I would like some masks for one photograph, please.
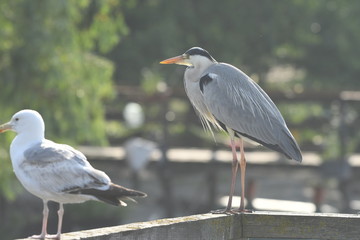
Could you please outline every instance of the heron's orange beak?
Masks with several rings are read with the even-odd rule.
[[[2,125],[0,125],[0,133],[4,132],[8,130],[11,130],[12,128],[12,126],[9,121],[8,123],[6,123]]]
[[[184,55],[182,55],[174,57],[161,61],[160,64],[174,64],[190,66],[192,65]]]
[[[182,55],[174,57],[161,61],[160,64],[177,64],[179,62],[184,60],[183,56]]]

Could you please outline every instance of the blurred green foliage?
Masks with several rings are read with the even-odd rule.
[[[127,4],[124,17],[129,29],[129,33],[109,54],[109,58],[115,62],[116,66],[115,80],[120,84],[130,84],[137,85],[142,78],[140,69],[151,67],[155,72],[160,68],[157,64],[159,60],[180,54],[193,46],[200,46],[206,49],[219,61],[224,61],[240,67],[250,75],[257,75],[260,82],[266,85],[265,76],[271,67],[283,64],[292,64],[295,68],[304,70],[303,83],[307,88],[335,88],[339,86],[350,89],[360,86],[357,79],[360,74],[360,48],[357,44],[360,40],[360,32],[358,28],[360,21],[360,2],[356,0],[346,0],[342,1],[332,0],[290,0],[267,1],[261,0],[233,0],[229,1],[203,0],[195,1],[191,0],[175,1],[159,0],[155,1],[136,1],[136,4]],[[161,70],[167,72],[168,76],[173,69],[161,66]]]
[[[104,104],[113,98],[114,94],[112,82],[114,67],[112,62],[99,55],[107,53],[119,40],[127,32],[127,28],[123,20],[119,1],[92,1],[88,0],[72,1],[22,0],[16,1],[6,0],[0,2],[0,71],[0,107],[1,111],[0,122],[8,121],[14,113],[22,109],[28,108],[37,110],[42,114],[46,124],[46,136],[57,141],[65,141],[69,143],[106,144],[107,140],[105,129],[105,111]],[[5,153],[1,158],[2,165],[0,172],[1,187],[7,197],[13,196],[6,181],[11,170]],[[0,151],[6,153],[14,133],[7,133],[0,137],[1,146]]]

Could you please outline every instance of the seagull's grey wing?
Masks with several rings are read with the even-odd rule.
[[[302,157],[298,146],[292,135],[288,129],[284,120],[281,114],[273,102],[263,90],[243,72],[228,64],[220,63],[213,65],[206,69],[201,78],[199,84],[200,89],[203,95],[206,106],[218,121],[220,125],[229,127],[238,134],[248,138],[276,151],[283,153],[288,157],[301,162]]]
[[[108,176],[104,172],[94,169],[86,159],[86,157],[80,152],[67,145],[57,144],[50,141],[46,140],[41,143],[35,145],[24,152],[24,160],[21,166],[22,169],[28,178],[38,183],[43,190],[57,193],[70,191],[75,189],[84,188],[99,189],[104,190],[108,188],[111,182]]]

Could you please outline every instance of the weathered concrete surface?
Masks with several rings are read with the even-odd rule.
[[[126,240],[154,240],[169,239],[173,240],[194,239],[215,239],[219,240],[224,239],[240,239],[236,236],[241,236],[240,219],[240,215],[233,216],[229,216],[222,214],[203,214],[184,217],[157,220],[130,224],[119,226],[69,233],[64,234],[62,238],[64,240],[113,240],[117,239]]]
[[[62,240],[113,240],[117,239],[126,240],[158,240],[167,239],[176,240],[189,239],[224,240],[233,240],[251,238],[280,238],[303,239],[322,239],[337,240],[341,239],[354,240],[360,240],[360,215],[348,214],[310,214],[288,213],[260,212],[247,213],[230,215],[220,214],[205,214],[174,218],[156,220],[152,221],[129,224],[119,226],[102,228],[63,234]]]

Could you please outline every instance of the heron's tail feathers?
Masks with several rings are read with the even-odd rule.
[[[290,132],[291,131],[284,131],[283,129],[283,135],[280,147],[282,151],[287,157],[295,160],[299,162],[302,162],[302,156],[301,151],[296,141]]]
[[[283,154],[290,159],[293,159],[299,162],[303,161],[302,160],[302,157],[300,149],[298,145],[289,130],[285,129],[281,129],[281,133],[273,143],[268,143],[252,136],[238,131],[235,131],[235,135],[239,137],[244,137],[251,140],[256,142],[270,149],[278,152]]]

